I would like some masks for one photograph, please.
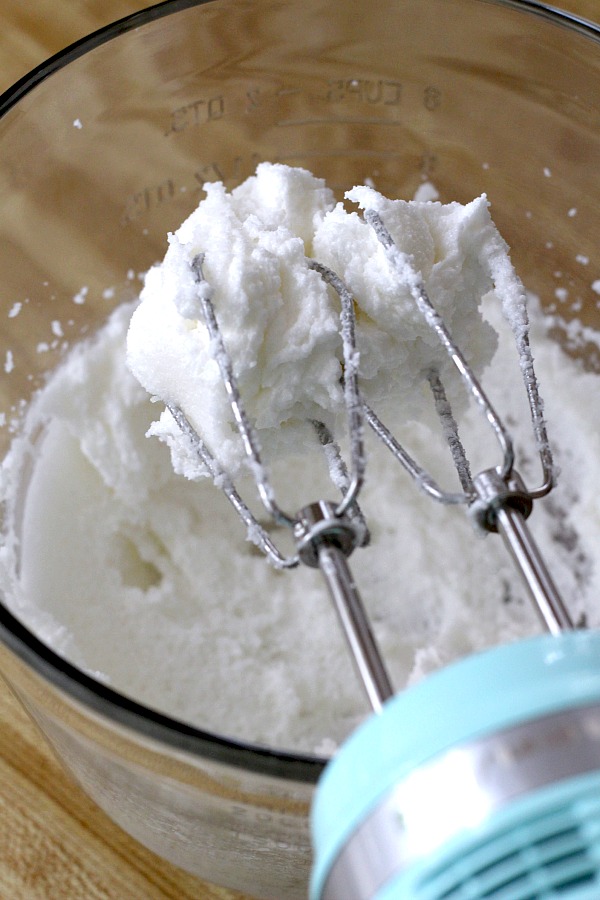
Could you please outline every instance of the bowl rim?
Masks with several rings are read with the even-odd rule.
[[[309,784],[317,782],[328,760],[317,755],[280,750],[219,735],[193,726],[143,705],[102,683],[67,661],[48,647],[31,632],[0,601],[0,639],[11,652],[51,686],[107,721],[145,738],[191,756],[269,777]],[[122,18],[69,45],[31,70],[0,95],[0,118],[44,80],[101,45],[130,31],[170,15],[200,6],[219,3],[219,0],[164,0],[157,4]],[[580,33],[600,44],[600,25],[537,0],[472,0],[536,15]]]

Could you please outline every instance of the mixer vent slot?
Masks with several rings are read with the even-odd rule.
[[[600,790],[596,784],[596,791],[577,792],[567,803],[545,806],[535,816],[523,817],[517,826],[506,830],[488,830],[484,839],[464,840],[445,861],[428,870],[420,881],[416,897],[420,900],[528,900],[548,900],[561,897],[568,892],[587,889],[584,896],[597,896],[588,892],[594,890],[600,899]]]

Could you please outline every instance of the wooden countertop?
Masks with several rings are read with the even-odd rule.
[[[141,900],[240,900],[241,895],[202,883],[154,856],[128,837],[70,782],[9,690],[0,681],[0,900]],[[141,0],[0,0],[3,27],[0,31],[0,92],[49,56],[101,26],[151,5]],[[562,0],[559,7],[596,21],[600,20],[600,0]]]

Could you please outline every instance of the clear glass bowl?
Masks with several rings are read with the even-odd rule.
[[[197,204],[203,181],[221,179],[231,187],[251,174],[260,159],[306,166],[340,190],[371,177],[387,195],[410,198],[425,180],[433,181],[443,200],[467,201],[485,191],[492,201],[495,220],[512,247],[514,261],[527,286],[548,306],[554,302],[558,270],[576,301],[570,314],[599,327],[598,297],[590,285],[599,277],[597,253],[600,213],[596,190],[600,148],[600,34],[596,28],[535,4],[481,0],[228,0],[173,0],[126,19],[75,45],[30,74],[0,99],[0,362],[6,371],[0,386],[0,453],[7,451],[24,404],[61,357],[61,346],[46,346],[54,320],[69,321],[71,343],[103,323],[112,307],[136,293],[129,273],[143,271],[164,254],[165,238]],[[305,896],[311,856],[306,811],[325,760],[236,743],[152,712],[96,682],[51,652],[1,605],[0,669],[80,784],[116,822],[157,853],[205,879],[261,897],[291,900]],[[599,366],[594,344],[582,351],[591,367]],[[72,303],[83,284],[89,288],[85,304]],[[112,299],[102,295],[106,285],[118,285]],[[26,303],[23,314],[10,316],[15,303]]]

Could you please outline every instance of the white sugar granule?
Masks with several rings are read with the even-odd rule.
[[[424,182],[418,187],[413,199],[418,202],[425,202],[434,201],[439,199],[439,192],[435,186],[429,182]]]
[[[83,286],[78,292],[78,293],[73,296],[73,302],[78,305],[82,305],[85,303],[87,296],[89,292],[89,288],[87,286]]]

